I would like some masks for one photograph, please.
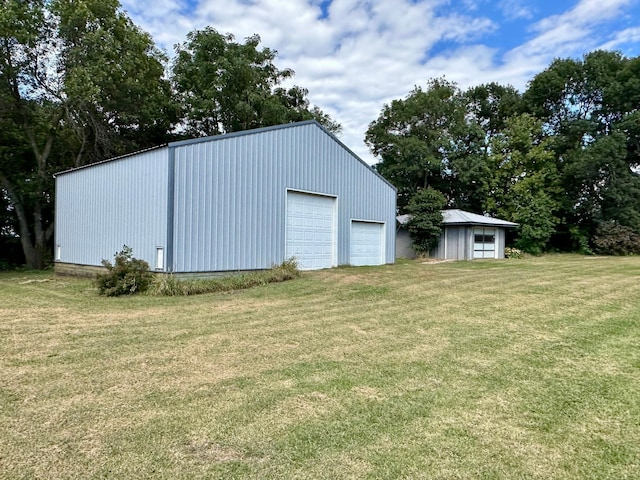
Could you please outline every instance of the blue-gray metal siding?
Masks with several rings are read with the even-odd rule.
[[[396,229],[396,259],[403,258],[409,259],[413,259],[417,256],[415,251],[413,248],[413,241],[410,236],[409,231],[404,228]]]
[[[175,149],[175,175],[173,243],[174,247],[173,268],[177,272],[240,270],[268,268],[285,260],[286,191],[292,190],[336,196],[337,200],[338,265],[349,263],[350,223],[352,219],[386,222],[385,254],[387,263],[393,263],[395,254],[395,218],[396,190],[315,123],[303,123],[286,127],[192,142],[182,142],[169,147]]]
[[[470,260],[474,259],[474,230],[475,226],[467,225],[445,225],[443,227],[438,245],[431,254],[434,258],[462,260]],[[504,259],[505,239],[505,229],[499,227],[491,226],[486,228],[495,228],[496,234],[496,244],[497,258]]]
[[[56,178],[56,227],[55,242],[60,252],[60,262],[99,266],[102,259],[113,260],[114,254],[122,249],[123,244],[130,246],[135,257],[146,260],[153,269],[155,265],[156,247],[167,247],[167,147],[143,152],[136,155],[60,174]]]
[[[433,258],[446,259],[454,259],[459,260],[473,258],[468,256],[469,242],[469,236],[473,227],[463,226],[451,226],[443,225],[438,244],[434,250],[430,253]]]
[[[505,249],[506,233],[505,229],[501,228],[496,228],[496,240],[497,258],[501,259],[505,259],[504,253]]]

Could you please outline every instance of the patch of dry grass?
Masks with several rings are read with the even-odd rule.
[[[407,262],[385,267],[341,268],[304,274],[300,279],[239,292],[183,297],[101,298],[87,281],[55,278],[48,274],[0,274],[0,478],[612,478],[640,478],[640,299],[640,258],[588,258],[576,256],[549,256],[521,260],[427,264]]]

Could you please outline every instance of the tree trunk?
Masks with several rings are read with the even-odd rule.
[[[53,229],[50,225],[45,232],[42,228],[42,220],[40,215],[38,229],[44,233],[38,236],[39,237],[35,243],[32,242],[32,237],[30,233],[29,224],[24,203],[21,197],[17,194],[13,185],[5,175],[0,172],[0,183],[5,189],[17,216],[19,229],[19,236],[26,264],[29,268],[36,269],[44,269],[44,253],[46,249],[46,243],[51,237]],[[38,201],[36,212],[40,210],[40,205]],[[37,213],[34,219],[38,222]]]

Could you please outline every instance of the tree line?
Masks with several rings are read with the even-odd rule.
[[[519,248],[535,254],[550,250],[623,254],[640,253],[640,57],[627,58],[616,52],[595,50],[579,59],[557,59],[530,81],[522,94],[511,86],[492,83],[473,87],[463,91],[454,83],[442,78],[430,80],[425,88],[415,87],[405,98],[392,101],[370,125],[366,134],[366,142],[380,161],[375,168],[397,187],[400,213],[433,212],[433,205],[462,209],[520,223],[514,242]]]
[[[0,268],[19,263],[41,269],[51,258],[54,225],[54,173],[171,141],[315,118],[335,134],[341,125],[308,100],[308,91],[301,86],[283,87],[294,74],[293,70],[276,68],[277,51],[261,46],[258,34],[240,41],[209,27],[191,32],[176,47],[172,60],[156,47],[151,37],[132,22],[117,0],[4,0],[0,7]],[[385,106],[366,132],[366,142],[380,162],[374,167],[398,188],[399,213],[415,211],[417,204],[443,205],[496,216],[519,223],[518,246],[535,253],[553,249],[637,254],[640,231],[640,187],[638,176],[638,150],[640,146],[640,58],[626,58],[616,52],[596,51],[579,60],[559,58],[531,81],[523,94],[512,87],[493,83],[462,90],[454,83],[440,77]]]

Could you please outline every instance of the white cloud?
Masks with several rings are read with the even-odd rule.
[[[533,8],[519,0],[502,0],[498,4],[504,15],[509,19],[529,19],[533,18],[534,14]]]
[[[579,55],[603,44],[615,46],[640,40],[640,29],[632,27],[612,35],[611,30],[600,31],[602,25],[622,16],[634,0],[582,0],[562,14],[535,19],[535,11],[522,2],[501,0],[498,6],[507,17],[532,20],[531,29],[521,32],[522,42],[508,52],[485,43],[500,31],[500,18],[488,18],[482,5],[489,0],[465,0],[455,8],[450,0],[333,0],[323,18],[319,0],[176,0],[123,0],[123,5],[138,25],[152,34],[157,42],[172,54],[174,43],[183,42],[189,31],[209,25],[223,33],[233,33],[238,40],[256,33],[262,37],[262,45],[279,51],[277,63],[280,68],[293,68],[297,73],[292,82],[308,89],[310,100],[343,125],[342,141],[370,163],[374,162],[363,142],[366,128],[379,114],[384,103],[406,96],[415,85],[424,85],[429,78],[445,76],[463,87],[493,81],[523,88],[533,75],[546,67],[554,57]]]
[[[535,35],[531,40],[527,41],[504,55],[504,65],[528,67],[532,74],[539,72],[547,66],[553,58],[581,55],[600,46],[603,33],[607,31],[602,26],[624,14],[625,8],[635,0],[582,0],[573,8],[564,13],[545,18],[532,25],[531,30]]]
[[[599,48],[607,50],[612,50],[616,49],[625,44],[632,43],[640,43],[640,27],[634,27],[632,28],[628,28],[621,31],[615,33],[614,37],[610,40],[602,44]]]

